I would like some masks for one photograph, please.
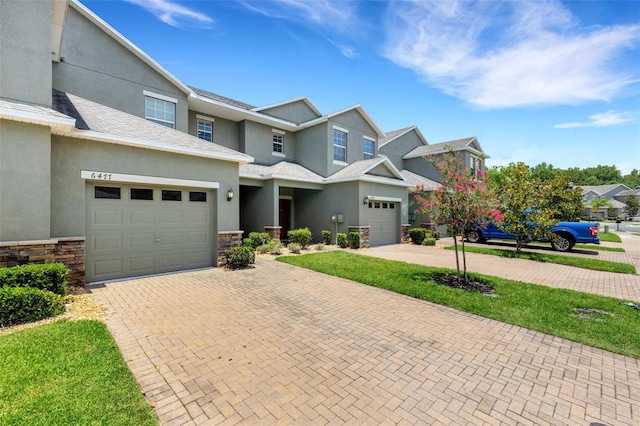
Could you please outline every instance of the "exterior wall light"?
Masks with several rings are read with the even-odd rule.
[[[369,202],[369,197],[367,196],[365,196],[363,202],[364,205],[367,205]]]
[[[232,200],[234,196],[234,192],[232,188],[230,188],[227,193],[227,201],[231,202],[230,201]]]

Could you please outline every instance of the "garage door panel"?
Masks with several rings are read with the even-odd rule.
[[[398,243],[400,238],[399,214],[400,210],[397,206],[389,202],[372,202],[366,212],[367,222],[369,226],[369,244],[373,246]]]
[[[184,223],[184,216],[182,211],[161,211],[160,214],[160,224],[166,226],[179,225]]]
[[[123,273],[124,270],[123,265],[123,259],[106,259],[104,260],[93,261],[93,265],[95,274],[97,278],[103,277],[110,277],[117,276]],[[109,278],[102,278],[107,279]]]
[[[153,196],[146,199],[139,198],[131,200],[131,186],[124,184],[111,184],[107,185],[120,188],[121,199],[95,199],[93,187],[106,185],[87,182],[86,276],[87,282],[91,282],[174,271],[178,270],[211,266],[215,265],[215,250],[213,202],[215,198],[209,193],[205,202],[190,202],[184,195],[189,189],[183,188],[183,201],[174,201],[162,200],[161,187],[147,187],[153,191]]]
[[[189,245],[194,244],[201,244],[199,243],[205,244],[209,242],[209,234],[205,232],[195,232],[191,231],[186,234],[187,242]]]
[[[97,225],[121,225],[123,222],[123,216],[121,210],[108,210],[104,210],[94,211],[94,214],[92,216],[92,224]]]
[[[152,249],[155,244],[155,235],[152,233],[145,233],[143,234],[137,233],[129,235],[129,248],[138,250],[146,248],[147,249]]]
[[[104,250],[123,249],[123,239],[121,235],[106,235],[104,236],[97,236],[93,238],[93,246],[95,250]]]
[[[129,258],[130,272],[139,275],[145,274],[150,274],[154,273],[155,267],[155,262],[153,256],[133,256]]]
[[[129,216],[129,223],[132,225],[148,225],[148,227],[153,228],[155,224],[155,211],[133,210],[135,211],[130,211]]]
[[[199,225],[204,224],[209,222],[209,216],[207,211],[193,211],[191,212],[187,212],[187,216],[186,221],[187,223],[195,225]]]

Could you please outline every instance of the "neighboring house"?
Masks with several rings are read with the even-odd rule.
[[[416,127],[384,133],[360,104],[326,115],[304,97],[257,108],[183,83],[76,0],[46,0],[35,2],[3,0],[0,8],[0,266],[31,262],[62,261],[72,269],[71,283],[83,283],[217,265],[219,254],[251,231],[266,231],[276,238],[286,239],[288,229],[309,227],[317,241],[323,229],[339,232],[359,232],[363,246],[402,242],[409,227],[420,223],[413,212],[407,189],[419,184],[431,189],[437,187],[437,174],[423,156],[445,152],[447,145],[463,154],[470,168],[484,168],[484,154],[475,137],[430,146]]]
[[[625,207],[624,199],[629,189],[625,184],[609,184],[608,185],[586,186],[581,186],[583,197],[583,201],[585,205],[582,215],[594,219],[605,219],[609,217],[614,217],[623,216]],[[590,205],[590,201],[596,198],[605,198],[609,203],[609,205],[595,209]]]

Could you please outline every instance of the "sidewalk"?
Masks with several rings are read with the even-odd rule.
[[[603,295],[640,303],[640,274],[623,274],[595,271],[561,265],[473,253],[466,253],[468,271],[487,275],[491,275],[513,280],[559,288],[572,289],[578,291]],[[453,238],[442,238],[436,247],[420,246],[409,244],[384,246],[352,251],[359,254],[388,259],[439,267],[456,268],[454,251],[441,248],[453,244]],[[608,246],[623,247],[627,252],[622,253],[592,250],[577,250],[566,255],[633,264],[640,273],[640,236],[622,233],[622,244],[604,243]],[[502,245],[494,245],[493,248],[509,248]],[[476,246],[492,246],[488,244],[476,244]],[[552,251],[544,250],[544,252],[555,253]]]

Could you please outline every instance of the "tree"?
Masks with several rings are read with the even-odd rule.
[[[542,183],[545,192],[546,206],[553,211],[554,218],[560,221],[577,221],[581,214],[584,208],[582,197],[582,192],[579,187],[574,187],[572,182],[570,182],[567,175],[556,175],[554,178]]]
[[[597,211],[601,208],[604,207],[611,208],[613,207],[612,203],[607,200],[606,198],[602,197],[596,197],[588,201],[588,203],[593,209]]]
[[[632,195],[628,195],[625,199],[625,211],[629,217],[633,217],[637,215],[638,211],[639,209],[640,211],[640,202],[639,202],[637,197]]]
[[[427,156],[428,161],[437,169],[442,179],[441,186],[428,194],[422,186],[410,190],[416,193],[414,199],[418,205],[418,212],[432,219],[438,225],[446,225],[448,231],[454,238],[454,244],[456,260],[457,278],[461,280],[458,242],[457,235],[463,235],[466,229],[477,224],[478,220],[492,218],[499,214],[496,208],[496,196],[488,188],[486,182],[486,173],[477,170],[475,176],[471,170],[465,168],[462,156],[449,149],[449,151],[438,156]],[[462,242],[463,277],[467,282],[467,271],[464,238]]]
[[[630,174],[624,176],[623,179],[622,183],[624,184],[628,187],[632,189],[637,188],[635,187],[640,187],[640,171],[637,169],[633,169],[630,173]]]
[[[517,253],[521,251],[522,246],[529,241],[537,239],[550,237],[550,230],[557,222],[554,209],[550,208],[547,198],[550,190],[545,188],[539,179],[532,177],[530,169],[524,163],[520,162],[516,164],[512,163],[504,169],[505,177],[500,187],[500,200],[504,217],[497,225],[504,231],[515,235]]]

